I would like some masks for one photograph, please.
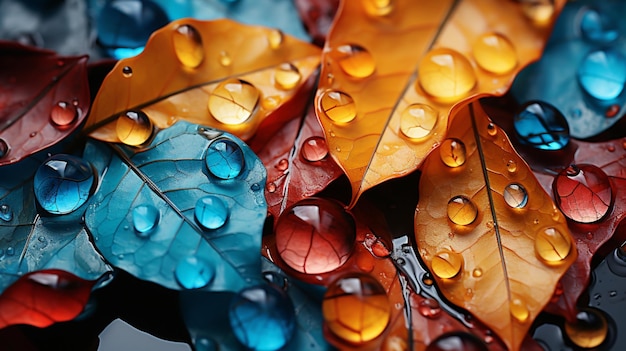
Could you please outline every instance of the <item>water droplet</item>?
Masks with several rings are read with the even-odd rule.
[[[207,229],[216,229],[222,227],[226,222],[230,212],[228,207],[222,199],[212,195],[207,195],[207,196],[200,198],[196,203],[194,212],[197,222],[203,227]]]
[[[420,63],[418,69],[418,77],[419,83],[426,93],[436,98],[447,100],[456,100],[468,94],[476,85],[477,81],[472,65],[466,57],[454,50],[445,48],[438,48],[427,53]]]
[[[591,240],[595,237],[594,236],[592,232],[587,232],[585,235],[585,236],[587,240]]]
[[[573,165],[562,171],[554,178],[553,186],[556,202],[564,215],[573,220],[580,223],[593,223],[601,220],[606,217],[612,208],[614,199],[612,186],[610,180],[604,171],[596,166],[588,164],[582,165]]]
[[[301,79],[301,75],[297,67],[290,63],[283,63],[276,68],[274,72],[274,77],[275,85],[280,89],[288,90],[292,89],[297,86]]]
[[[578,72],[578,79],[584,91],[593,97],[600,100],[611,100],[617,98],[623,90],[626,79],[626,59],[622,54],[615,50],[611,49],[604,49],[594,51],[588,54],[579,67]]]
[[[439,336],[426,347],[425,351],[488,351],[488,347],[483,343],[484,342],[473,335],[465,332],[449,332]]]
[[[620,110],[620,105],[617,104],[613,104],[609,106],[605,112],[605,117],[610,118],[616,117]]]
[[[268,44],[270,48],[275,50],[279,48],[282,44],[284,40],[284,35],[282,31],[277,29],[274,29],[270,30],[267,36]]]
[[[487,127],[487,132],[490,136],[494,136],[497,135],[497,128],[495,124],[491,123],[489,123]]]
[[[473,56],[480,67],[485,70],[497,74],[504,74],[510,72],[517,66],[518,60],[514,45],[508,38],[501,34],[497,33],[487,33],[480,36],[473,46]]]
[[[53,124],[59,128],[66,127],[70,125],[76,120],[78,116],[78,112],[75,106],[64,101],[60,101],[53,106],[51,110],[50,119]]]
[[[418,310],[421,315],[427,318],[432,319],[437,319],[441,314],[441,308],[439,304],[436,300],[427,298],[419,302],[418,306]]]
[[[555,11],[552,1],[523,1],[521,5],[523,12],[526,16],[536,24],[541,25],[549,23]]]
[[[328,154],[328,148],[324,137],[314,136],[305,140],[302,145],[301,152],[302,157],[307,161],[311,162],[315,162],[320,161],[325,158]]]
[[[232,63],[232,58],[229,53],[225,51],[221,51],[219,54],[218,60],[221,66],[227,67],[231,65]]]
[[[129,66],[124,66],[122,69],[122,74],[125,78],[129,78],[132,77],[133,73],[133,71],[131,67]]]
[[[430,135],[436,126],[438,119],[438,112],[430,106],[425,104],[417,103],[408,106],[402,113],[400,119],[400,130],[406,137],[419,140],[424,138]]]
[[[594,348],[600,346],[605,340],[608,334],[608,323],[602,311],[591,308],[583,308],[577,313],[575,322],[565,322],[565,333],[574,344],[580,347],[588,349]]]
[[[253,183],[250,188],[251,190],[256,192],[257,190],[258,192],[261,188],[259,184],[257,183]]]
[[[441,158],[444,164],[449,167],[453,168],[461,166],[465,163],[466,159],[466,149],[464,144],[461,140],[454,138],[449,138],[442,142],[439,148]]]
[[[563,233],[552,227],[547,228],[539,231],[535,240],[535,249],[539,257],[547,264],[558,264],[564,261],[570,254],[572,246],[570,237],[567,233]]]
[[[356,78],[365,78],[371,76],[374,72],[376,68],[376,64],[373,57],[369,51],[360,45],[350,44],[337,46],[335,55],[341,69],[350,76]]]
[[[475,268],[472,272],[473,277],[478,278],[482,277],[483,276],[483,272],[481,268]]]
[[[195,339],[193,343],[194,343],[195,351],[219,351],[219,347],[216,341],[213,340],[209,338],[204,337],[200,337]]]
[[[294,333],[296,323],[295,318],[295,311],[292,301],[285,292],[269,284],[265,284],[242,289],[233,299],[229,307],[229,321],[233,332],[239,341],[248,349],[274,351],[280,349],[288,343]]]
[[[10,149],[8,144],[4,139],[0,138],[0,158],[1,158],[5,157],[8,153]]]
[[[372,16],[385,16],[389,14],[394,8],[395,0],[363,0],[363,5],[367,13]]]
[[[270,193],[274,193],[277,189],[277,185],[273,182],[269,182],[267,185],[267,191]]]
[[[612,297],[616,297],[617,295],[617,291],[613,290],[609,292],[609,296]]]
[[[176,280],[180,286],[186,289],[198,289],[207,286],[213,279],[215,275],[215,268],[207,262],[194,256],[189,256],[179,261],[174,272]]]
[[[151,205],[147,204],[143,204],[135,207],[132,212],[132,218],[133,226],[137,235],[141,237],[145,237],[149,236],[156,227],[160,219],[160,214],[159,210],[155,207]]]
[[[276,169],[280,171],[284,171],[288,168],[289,164],[289,163],[287,159],[281,159],[275,167]]]
[[[598,300],[602,298],[602,295],[598,293],[595,293],[593,297],[595,299],[593,300]]]
[[[355,224],[353,219],[338,202],[319,198],[308,198],[288,207],[279,217],[275,228],[276,246],[283,261],[292,268],[301,273],[312,274],[324,273],[332,271],[343,265],[351,255],[356,238]]]
[[[95,180],[93,171],[90,165],[79,157],[69,155],[59,154],[48,159],[40,166],[35,174],[34,181],[34,188],[35,196],[42,209],[52,214],[66,214],[74,211],[84,204],[88,199],[92,192]]]
[[[211,174],[221,179],[232,179],[240,175],[245,167],[245,161],[243,152],[240,146],[232,140],[224,138],[220,138],[214,140],[209,146],[206,155],[206,165]]]
[[[463,267],[463,258],[461,254],[457,253],[448,250],[444,250],[437,253],[432,259],[431,264],[433,273],[440,278],[444,279],[448,279],[456,277],[461,271]]]
[[[117,118],[116,127],[117,136],[125,145],[138,146],[144,144],[151,138],[153,131],[153,126],[151,121],[147,115],[143,111],[137,110],[131,110],[121,115]]]
[[[34,131],[30,133],[29,136],[30,137],[32,138],[36,136],[38,133],[37,131]]]
[[[429,276],[425,275],[422,278],[422,282],[427,286],[431,286],[435,283],[434,282]]]
[[[522,299],[518,298],[513,298],[510,303],[510,312],[512,317],[520,323],[524,323],[529,320],[530,312],[527,306]]]
[[[324,92],[319,99],[319,108],[324,114],[328,118],[337,123],[347,123],[353,120],[356,116],[357,112],[355,103],[350,95],[339,91],[330,90]]]
[[[10,246],[6,249],[6,255],[9,256],[13,256],[15,253],[14,247]]]
[[[447,208],[447,214],[449,219],[455,224],[465,226],[472,224],[476,219],[478,215],[478,209],[472,200],[466,197],[461,195],[453,197],[448,203]]]
[[[509,173],[515,173],[517,170],[517,163],[513,160],[508,160],[506,166]]]
[[[583,37],[588,40],[595,43],[608,43],[617,39],[619,35],[616,25],[611,20],[608,16],[592,8],[585,8],[580,20],[580,27]]]
[[[5,204],[1,204],[3,205],[0,205],[0,220],[1,220],[5,222],[10,222],[13,218],[13,212],[9,205]]]
[[[254,113],[260,101],[260,94],[258,89],[250,83],[239,79],[231,78],[220,83],[211,93],[208,102],[208,109],[212,116],[219,122],[229,125],[237,125],[246,122]]]
[[[179,61],[185,66],[191,68],[196,68],[201,64],[204,58],[204,49],[201,36],[195,27],[185,24],[177,27],[172,35],[174,50]]]
[[[520,184],[516,183],[511,183],[505,187],[503,195],[505,201],[510,207],[515,208],[524,208],[528,201],[528,196],[527,192],[524,187]]]
[[[565,147],[568,143],[570,138],[569,133],[569,127],[565,118],[561,112],[553,106],[543,101],[530,101],[523,105],[520,110],[514,117],[514,125],[516,134],[521,143],[529,145],[542,150],[559,150]]]
[[[271,110],[276,109],[279,105],[281,101],[281,97],[277,95],[269,95],[271,96],[266,96],[262,99],[261,103],[261,107],[266,110]]]
[[[369,275],[349,273],[330,284],[323,300],[322,307],[323,316],[327,326],[333,334],[342,339],[353,344],[360,345],[376,338],[385,330],[390,319],[391,306],[384,288],[378,281]],[[360,311],[360,313],[353,312]]]

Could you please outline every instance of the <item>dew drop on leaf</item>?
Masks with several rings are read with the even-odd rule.
[[[548,23],[552,17],[555,11],[554,5],[552,1],[523,1],[521,4],[522,9],[524,14],[537,25],[543,25]]]
[[[431,264],[432,270],[435,275],[443,279],[447,279],[456,277],[461,271],[463,267],[463,258],[461,254],[447,250],[443,250],[434,255],[432,259]]]
[[[9,205],[5,204],[1,204],[3,205],[0,205],[0,220],[1,220],[5,222],[10,222],[13,218],[13,212]]]
[[[514,45],[508,38],[501,34],[497,33],[487,33],[482,35],[477,39],[472,48],[474,57],[479,66],[485,70],[497,74],[504,74],[509,72],[517,66],[518,60]]]
[[[274,80],[276,85],[279,89],[288,90],[292,89],[299,84],[302,77],[297,67],[290,63],[283,63],[278,66],[275,70],[274,75]]]
[[[515,173],[517,170],[517,165],[516,161],[512,160],[508,160],[506,165],[508,173]]]
[[[594,348],[600,346],[605,340],[608,334],[608,323],[602,311],[591,308],[583,308],[577,313],[575,322],[565,322],[565,332],[569,339],[576,345],[583,348],[588,349]]]
[[[530,313],[528,308],[522,299],[518,298],[513,298],[510,303],[510,312],[513,318],[520,323],[525,323],[530,318]]]
[[[479,339],[472,334],[461,332],[452,332],[441,335],[426,347],[425,351],[488,351],[487,346]]]
[[[336,48],[336,54],[339,65],[346,74],[354,78],[365,78],[371,76],[374,72],[376,68],[376,64],[373,57],[370,52],[360,45],[352,44],[345,44],[347,45],[342,45]]]
[[[497,129],[495,125],[496,124],[490,123],[487,126],[487,133],[491,136],[493,136],[497,135]]]
[[[417,308],[419,313],[423,316],[430,319],[436,319],[440,316],[442,311],[440,306],[438,302],[433,299],[428,298],[419,302]]]
[[[201,64],[204,58],[204,49],[201,36],[195,27],[185,24],[176,28],[172,35],[174,50],[179,61],[185,66],[191,68],[196,68]]]
[[[351,254],[355,243],[356,235],[355,223],[351,215],[346,212],[341,205],[336,202],[319,198],[310,198],[298,202],[285,210],[278,218],[275,230],[277,249],[282,260],[296,271],[308,274],[316,274],[329,272],[335,270],[346,262]]]
[[[197,200],[194,211],[195,217],[198,223],[203,227],[207,229],[216,229],[222,227],[226,222],[229,215],[229,208],[220,198],[212,195],[208,195]]]
[[[232,64],[232,58],[228,52],[226,51],[221,51],[219,54],[218,60],[221,66],[228,67]]]
[[[282,31],[278,29],[272,29],[268,34],[267,38],[269,47],[275,50],[279,48],[282,44],[284,40],[284,35]]]
[[[132,220],[136,235],[140,237],[145,237],[149,236],[159,223],[160,217],[160,213],[158,209],[152,205],[147,204],[143,204],[135,207],[132,211]]]
[[[15,249],[11,246],[9,246],[6,250],[6,255],[9,256],[13,256],[15,253]]]
[[[10,149],[8,144],[4,139],[0,138],[0,158],[2,158],[6,156],[8,154],[9,150]]]
[[[288,166],[289,166],[289,162],[288,160],[283,158],[282,160],[281,158],[275,167],[278,171],[283,171],[287,170]]]
[[[393,11],[396,0],[362,0],[363,5],[367,13],[372,16],[384,16],[389,14]]]
[[[212,116],[219,122],[229,125],[238,125],[244,123],[252,116],[260,102],[260,95],[259,91],[256,87],[249,83],[240,79],[232,78],[221,82],[211,93],[208,100],[208,109]]]
[[[449,200],[447,207],[447,216],[453,223],[458,225],[465,226],[472,224],[476,219],[478,215],[478,209],[476,205],[468,198],[464,196],[460,195],[456,196]]]
[[[578,71],[578,79],[584,91],[593,97],[600,100],[612,100],[619,96],[623,90],[626,82],[626,57],[614,49],[599,49],[588,54],[580,65]]]
[[[128,78],[132,77],[133,73],[133,71],[131,67],[129,66],[124,66],[122,69],[122,75],[127,78]]]
[[[210,144],[206,154],[206,165],[210,173],[216,177],[222,179],[232,179],[240,175],[244,169],[245,165],[243,151],[237,143],[225,138],[220,138],[215,140]]]
[[[389,300],[384,289],[378,281],[369,275],[355,273],[351,273],[341,277],[329,285],[328,289],[324,296],[322,307],[322,311],[325,323],[333,334],[342,339],[351,343],[359,345],[378,337],[386,328],[390,318],[391,308]]]
[[[480,268],[475,268],[472,272],[472,276],[475,278],[479,278],[483,276],[483,270]]]
[[[603,170],[593,165],[586,164],[582,165],[573,165],[562,171],[555,177],[553,184],[555,199],[557,204],[565,216],[579,223],[591,223],[596,222],[604,218],[611,211],[613,204],[613,191],[610,180]]]
[[[323,159],[328,155],[328,149],[327,144],[324,138],[318,136],[314,136],[305,140],[301,148],[301,155],[306,161],[313,162],[321,161]]]
[[[572,246],[569,236],[552,227],[549,227],[539,231],[535,240],[535,249],[538,255],[538,257],[548,264],[558,264],[564,261],[570,254]]]
[[[440,146],[439,150],[441,159],[446,166],[453,168],[461,166],[465,163],[466,157],[466,149],[464,144],[461,140],[454,138],[450,138],[443,141]]]
[[[447,48],[440,48],[431,50],[427,53],[420,63],[418,69],[418,79],[419,83],[425,92],[436,98],[446,100],[455,100],[465,96],[473,89],[477,82],[476,76],[472,66],[468,59],[458,52]]]
[[[64,101],[60,101],[52,107],[50,115],[50,120],[56,127],[61,128],[67,127],[73,123],[77,119],[78,115],[78,110],[75,106]]]
[[[519,112],[514,117],[514,127],[516,135],[521,143],[543,150],[559,150],[565,147],[568,143],[570,138],[569,133],[569,127],[565,118],[561,112],[553,106],[543,101],[529,101],[521,107]]]
[[[510,207],[515,208],[524,208],[528,201],[528,195],[526,190],[521,184],[515,183],[511,183],[506,186],[504,190],[503,195],[505,201]]]
[[[153,130],[153,125],[150,119],[143,111],[137,110],[131,110],[119,116],[116,123],[116,132],[119,139],[126,145],[137,146],[144,144],[152,136]]]
[[[580,29],[583,36],[588,41],[599,44],[612,42],[618,38],[619,34],[617,28],[606,15],[592,8],[584,8],[580,21]]]
[[[94,174],[90,165],[81,158],[74,156],[62,154],[58,154],[48,159],[39,167],[34,176],[34,192],[37,200],[42,209],[52,214],[65,214],[73,212],[86,202],[91,194],[94,183]]]
[[[241,290],[233,299],[229,307],[229,319],[231,327],[236,337],[246,348],[254,350],[274,351],[280,349],[291,339],[295,329],[295,312],[293,303],[288,295],[283,291],[271,285],[259,285]]]
[[[357,112],[355,102],[351,96],[343,92],[332,90],[323,92],[319,100],[319,108],[324,114],[329,119],[336,123],[347,123],[355,119]]]
[[[402,113],[400,119],[400,130],[407,138],[420,140],[429,136],[435,127],[438,120],[438,112],[430,106],[425,104],[417,103],[408,106]]]
[[[198,289],[206,286],[211,282],[215,275],[215,268],[207,262],[194,256],[190,256],[180,260],[176,266],[174,274],[177,282],[182,287],[186,289]]]

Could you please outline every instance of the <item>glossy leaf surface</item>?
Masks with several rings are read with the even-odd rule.
[[[161,129],[169,127],[179,120],[206,125],[227,131],[246,139],[252,136],[261,122],[286,101],[292,98],[300,85],[308,79],[319,63],[319,49],[274,29],[259,27],[245,26],[229,20],[203,21],[186,19],[173,22],[155,33],[140,55],[119,61],[105,80],[95,100],[85,129],[92,136],[103,141],[120,142],[116,122],[119,116],[130,110],[143,110],[154,126]]]
[[[557,282],[576,258],[575,242],[570,236],[565,219],[520,157],[515,152],[503,130],[492,124],[478,103],[471,103],[455,116],[444,142],[428,158],[423,167],[420,182],[420,197],[415,216],[415,232],[419,254],[428,266],[442,291],[451,302],[466,309],[495,331],[510,349],[518,349],[530,325],[552,296]]]
[[[102,178],[100,188],[86,214],[86,223],[99,249],[112,264],[127,271],[141,279],[152,281],[173,289],[207,287],[211,290],[236,291],[259,278],[260,270],[259,256],[249,254],[260,250],[261,234],[267,210],[263,194],[265,171],[262,164],[245,144],[229,134],[180,121],[171,128],[161,131],[145,149],[124,149],[97,144],[89,144],[84,157],[99,161],[95,165]],[[214,149],[226,145],[235,145],[218,155],[218,160],[212,159]],[[224,179],[224,171],[232,171],[233,178]]]
[[[79,126],[89,110],[90,100],[86,67],[87,56],[61,57],[49,51],[31,48],[8,42],[0,42],[0,66],[8,68],[0,71],[0,165],[14,163],[32,154],[56,143],[69,135]]]
[[[470,100],[485,95],[501,95],[507,90],[516,73],[528,63],[538,58],[548,34],[549,26],[535,23],[525,16],[522,3],[510,1],[448,1],[425,4],[412,1],[379,2],[375,1],[344,1],[324,48],[320,84],[316,98],[317,114],[324,128],[331,154],[345,171],[352,185],[353,203],[362,192],[388,179],[404,175],[418,167],[427,155],[444,137],[450,114],[461,101]],[[552,16],[556,16],[563,2],[557,0]]]

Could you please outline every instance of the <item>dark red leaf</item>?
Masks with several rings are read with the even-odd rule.
[[[309,34],[316,45],[323,46],[327,35],[336,13],[339,6],[339,0],[296,0],[295,4],[300,14],[300,16]]]

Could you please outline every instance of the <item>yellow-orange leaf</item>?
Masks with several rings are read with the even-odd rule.
[[[559,278],[576,259],[577,251],[564,217],[543,189],[527,165],[513,149],[503,130],[492,124],[478,103],[471,103],[458,111],[451,123],[445,140],[429,155],[424,163],[419,189],[419,201],[415,217],[415,232],[419,253],[433,274],[441,290],[451,302],[468,310],[496,332],[510,349],[517,351],[532,322],[551,298]]]
[[[245,139],[251,137],[262,120],[275,111],[293,96],[318,67],[320,51],[317,47],[284,34],[275,29],[244,25],[228,20],[202,21],[191,19],[180,19],[155,32],[148,42],[144,51],[137,56],[119,61],[104,81],[93,105],[85,127],[92,137],[111,142],[118,142],[125,138],[124,129],[149,129],[153,125],[158,128],[167,128],[180,119],[227,131]],[[148,116],[150,122],[131,120],[118,124],[118,118],[130,110],[140,110]],[[141,136],[135,143],[141,144]]]
[[[362,192],[386,180],[404,175],[416,169],[431,150],[445,135],[449,115],[460,102],[486,95],[500,95],[506,91],[518,71],[530,62],[538,58],[548,36],[551,22],[564,4],[564,0],[556,0],[554,6],[533,6],[514,1],[490,0],[395,1],[343,1],[323,51],[321,79],[316,97],[317,114],[324,128],[331,153],[347,174],[352,184],[353,204]]]

